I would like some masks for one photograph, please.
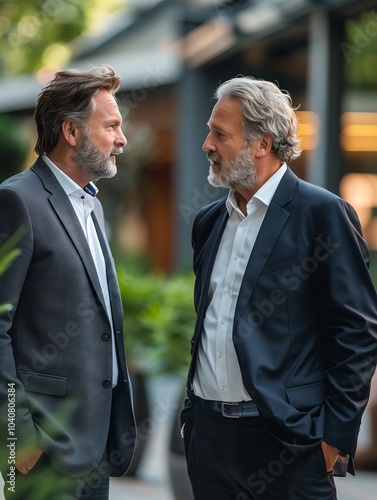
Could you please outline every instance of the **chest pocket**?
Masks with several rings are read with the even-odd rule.
[[[299,265],[300,261],[300,258],[298,253],[293,255],[282,258],[277,260],[269,261],[266,264],[261,274],[265,274],[279,270],[282,270],[288,268],[292,266]]]

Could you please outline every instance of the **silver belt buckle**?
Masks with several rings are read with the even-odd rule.
[[[227,418],[233,418],[237,419],[241,417],[238,415],[229,415],[225,413],[225,405],[232,406],[238,406],[239,403],[225,403],[223,401],[221,406],[222,408],[222,415]]]

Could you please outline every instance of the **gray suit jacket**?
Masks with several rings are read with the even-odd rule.
[[[3,242],[21,226],[24,230],[24,235],[18,245],[22,252],[8,271],[0,277],[0,304],[10,302],[13,306],[12,311],[0,315],[0,388],[1,405],[0,418],[0,445],[2,454],[6,455],[9,432],[7,405],[8,388],[14,384],[16,397],[15,437],[19,448],[35,443],[45,452],[57,470],[73,476],[85,475],[98,463],[103,454],[109,433],[109,452],[111,475],[118,476],[124,475],[131,461],[135,443],[135,426],[132,405],[132,393],[125,358],[123,339],[123,311],[112,258],[103,230],[104,225],[101,203],[96,199],[93,217],[105,256],[119,368],[119,382],[115,389],[111,388],[112,363],[111,330],[97,274],[86,239],[70,201],[53,174],[40,157],[31,168],[4,182],[0,187],[0,237]]]

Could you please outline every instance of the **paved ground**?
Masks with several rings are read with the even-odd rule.
[[[143,459],[136,477],[115,478],[111,479],[110,488],[110,500],[180,500],[173,498],[168,472],[167,455],[167,439],[171,422],[167,412],[166,419],[161,419],[151,436]],[[377,500],[377,473],[358,473],[356,477],[337,478],[338,500]],[[152,381],[149,386],[149,396],[151,409],[164,402],[170,401],[177,395],[179,390],[179,384],[176,379],[166,378]],[[360,442],[368,442],[368,420],[366,416],[360,437]],[[0,500],[5,499],[0,492]]]

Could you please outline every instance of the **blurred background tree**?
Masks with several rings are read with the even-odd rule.
[[[7,76],[34,72],[45,66],[63,66],[68,63],[72,55],[72,47],[70,43],[85,32],[89,34],[91,30],[98,31],[102,23],[106,23],[109,15],[115,13],[126,4],[125,0],[93,0],[89,2],[83,2],[79,0],[0,0],[0,73]]]
[[[1,165],[0,172],[0,182],[4,181],[6,178],[19,172],[20,167],[26,159],[29,150],[29,146],[28,142],[24,140],[23,136],[19,132],[16,120],[12,116],[5,114],[0,114],[0,139]]]

